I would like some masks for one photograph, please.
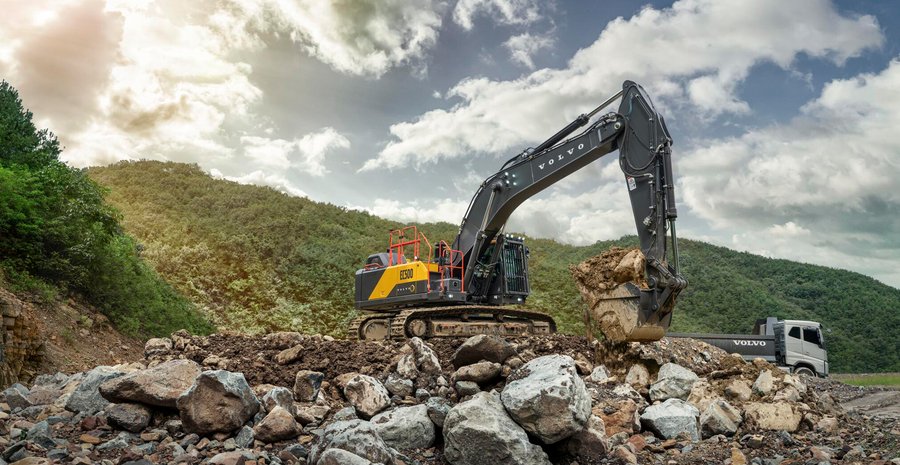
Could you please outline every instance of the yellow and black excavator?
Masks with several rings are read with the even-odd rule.
[[[465,337],[477,334],[516,336],[547,334],[557,331],[554,320],[547,314],[522,309],[530,292],[528,269],[528,250],[522,237],[504,233],[505,223],[516,208],[527,199],[606,154],[618,149],[645,263],[646,289],[628,285],[626,292],[609,299],[608,305],[620,305],[636,324],[625,340],[651,340],[661,338],[670,324],[676,298],[688,282],[678,274],[678,253],[675,229],[676,210],[671,155],[672,141],[664,120],[640,85],[627,80],[619,92],[588,113],[582,115],[535,148],[529,148],[508,160],[481,184],[471,201],[454,241],[431,243],[413,226],[391,231],[388,250],[370,255],[355,276],[355,305],[362,315],[350,323],[349,338],[367,340],[444,337]],[[621,97],[618,111],[594,117]],[[666,255],[671,243],[672,258]],[[571,135],[587,125],[579,134]]]

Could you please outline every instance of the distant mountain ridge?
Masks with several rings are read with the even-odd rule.
[[[342,335],[347,321],[355,315],[352,301],[353,273],[370,253],[386,248],[387,231],[401,224],[334,205],[293,197],[265,187],[250,186],[212,178],[195,165],[142,161],[89,169],[88,175],[111,190],[107,199],[123,212],[126,231],[142,242],[142,256],[171,284],[208,313],[220,328],[244,331],[291,330]],[[683,238],[679,241],[683,271],[691,283],[678,302],[672,330],[688,332],[748,332],[756,319],[768,316],[822,321],[834,371],[900,371],[900,290],[854,272],[758,256]],[[637,238],[629,237],[576,248],[547,239],[528,239],[533,292],[528,307],[550,313],[557,319],[561,332],[583,333],[581,300],[567,267],[614,245],[634,246]],[[419,226],[433,240],[452,240],[458,227],[449,223],[432,223]]]

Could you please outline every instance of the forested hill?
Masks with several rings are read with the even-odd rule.
[[[280,329],[343,335],[345,324],[354,314],[352,303],[353,274],[368,254],[386,248],[387,231],[400,223],[332,205],[286,195],[271,189],[213,179],[194,165],[147,162],[127,162],[88,171],[91,178],[111,189],[108,199],[123,212],[125,229],[142,243],[144,257],[158,272],[196,304],[210,312],[219,328],[254,332]],[[858,273],[755,256],[696,241],[681,240],[683,272],[691,282],[677,306],[673,331],[748,332],[756,319],[768,316],[821,321],[827,328],[826,337],[834,371],[900,371],[900,348],[897,331],[900,326],[900,291]],[[567,267],[614,245],[632,246],[636,238],[625,238],[577,248],[544,239],[530,239],[533,294],[529,299],[529,307],[552,313],[563,332],[582,333],[582,304]],[[431,240],[452,239],[457,227],[449,223],[419,225]]]

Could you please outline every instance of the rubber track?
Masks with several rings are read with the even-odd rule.
[[[551,334],[556,332],[556,324],[551,316],[544,313],[497,306],[462,305],[458,306],[409,308],[396,313],[381,313],[362,316],[351,321],[349,330],[348,339],[355,340],[360,340],[359,329],[367,320],[387,318],[390,323],[390,338],[396,340],[403,340],[408,339],[408,324],[414,319],[433,319],[449,317],[458,319],[462,322],[462,316],[468,314],[501,314],[506,317],[527,320],[548,322]]]

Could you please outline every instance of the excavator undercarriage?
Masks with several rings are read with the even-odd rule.
[[[414,226],[391,231],[388,251],[369,256],[364,267],[356,272],[355,305],[362,315],[350,323],[349,338],[365,340],[447,337],[465,337],[477,334],[523,336],[555,333],[557,325],[549,315],[514,307],[524,305],[531,291],[528,273],[528,251],[523,238],[503,232],[509,217],[522,202],[612,151],[619,150],[619,164],[624,174],[643,255],[640,286],[632,285],[595,293],[582,293],[590,308],[589,317],[609,339],[628,341],[659,340],[669,327],[676,298],[688,282],[678,274],[678,253],[674,222],[677,216],[671,158],[671,139],[663,119],[640,86],[627,80],[622,90],[589,113],[582,115],[535,148],[529,148],[510,159],[480,185],[461,223],[457,237],[451,244],[443,241],[433,244]],[[618,110],[593,119],[602,109],[621,99]]]

